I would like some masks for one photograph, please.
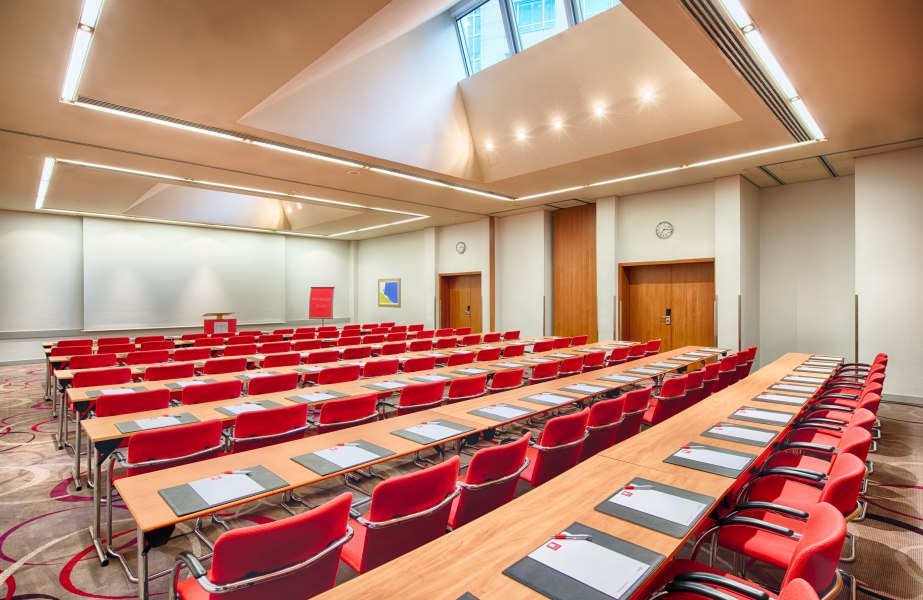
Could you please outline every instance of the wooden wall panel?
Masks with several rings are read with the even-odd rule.
[[[596,273],[596,248],[595,205],[589,205],[559,210],[552,214],[553,226],[553,335],[568,336],[587,334],[590,342],[598,340]]]

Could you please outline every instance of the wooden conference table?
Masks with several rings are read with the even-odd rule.
[[[705,444],[758,455],[751,468],[772,450],[772,442],[764,448],[701,436],[703,432],[723,420],[743,406],[798,414],[802,407],[763,403],[753,398],[792,372],[811,355],[789,353],[734,385],[716,393],[678,415],[600,453],[558,477],[473,522],[391,562],[319,596],[324,599],[379,597],[414,599],[458,598],[467,592],[481,599],[499,598],[503,600],[543,598],[541,594],[507,576],[501,572],[547,542],[551,536],[568,529],[575,521],[670,558],[694,535],[704,517],[681,539],[600,512],[594,509],[636,476],[716,498],[706,515],[739,480],[662,462],[686,443]],[[735,422],[777,432],[774,441],[787,432],[787,427]],[[809,395],[784,392],[807,399]]]
[[[180,522],[258,499],[301,487],[375,463],[367,463],[322,476],[295,463],[291,458],[307,453],[328,448],[340,442],[362,439],[381,446],[395,453],[381,460],[394,460],[437,445],[442,445],[474,433],[498,427],[513,420],[500,422],[469,415],[460,418],[455,412],[463,409],[474,410],[500,402],[515,401],[525,396],[548,392],[569,396],[560,406],[576,403],[598,394],[603,390],[591,394],[560,392],[561,388],[583,382],[605,384],[605,389],[611,390],[630,384],[624,383],[597,381],[601,377],[634,369],[697,349],[692,346],[622,365],[599,370],[428,410],[255,450],[220,457],[156,472],[117,480],[116,487],[138,526],[139,598],[147,598],[147,587],[143,574],[147,574],[147,555],[151,542]],[[210,507],[206,510],[178,517],[157,492],[163,489],[203,479],[226,470],[244,470],[260,464],[287,481],[285,487]],[[396,430],[436,419],[443,419],[470,428],[455,435],[428,443],[417,443],[393,434]],[[719,356],[723,350],[691,362],[676,362],[674,367],[661,371],[657,378],[670,371],[679,371]],[[102,426],[103,418],[84,423],[88,429]],[[550,410],[549,406],[529,406],[535,414]],[[638,381],[655,376],[639,376]],[[526,414],[516,419],[525,419],[532,415]]]

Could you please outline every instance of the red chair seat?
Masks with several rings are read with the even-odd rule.
[[[749,501],[760,501],[773,502],[797,509],[807,511],[813,508],[821,501],[821,490],[807,484],[781,477],[767,477],[760,480],[753,485],[748,496]]]
[[[753,583],[702,563],[687,559],[673,559],[667,563],[657,575],[644,584],[634,596],[640,598],[645,598],[671,581],[678,575],[688,572],[701,572],[721,575],[754,588]],[[744,596],[739,596],[723,588],[720,590],[733,597],[745,600],[753,600]],[[679,596],[670,596],[671,599]]]
[[[784,452],[773,457],[762,466],[766,468],[788,467],[814,471],[828,474],[833,463],[826,460],[806,455],[797,454],[790,452]]]
[[[746,527],[732,527],[723,528],[718,537],[718,545],[746,556],[780,568],[786,568],[791,560],[795,548],[798,542],[767,531]],[[760,511],[747,511],[746,516],[755,518],[791,528],[799,533],[804,529],[803,523]]]

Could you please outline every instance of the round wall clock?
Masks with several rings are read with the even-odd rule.
[[[661,239],[667,239],[672,235],[674,230],[673,225],[667,221],[663,221],[658,223],[655,229],[655,234]]]
[[[456,249],[457,253],[462,254],[466,251],[466,244],[463,242],[458,242],[456,245]]]

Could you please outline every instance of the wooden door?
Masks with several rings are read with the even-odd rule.
[[[471,327],[472,333],[480,333],[482,329],[481,296],[481,274],[440,275],[440,298],[441,312],[440,327]]]
[[[620,279],[626,289],[619,290],[622,301],[622,338],[635,341],[644,341],[660,338],[662,351],[689,345],[710,346],[714,344],[714,262],[702,262],[620,266],[623,272]],[[670,323],[665,319],[669,313]]]
[[[560,336],[588,335],[588,342],[598,341],[596,267],[596,208],[593,203],[583,206],[559,210],[552,213],[553,231],[553,335]]]

